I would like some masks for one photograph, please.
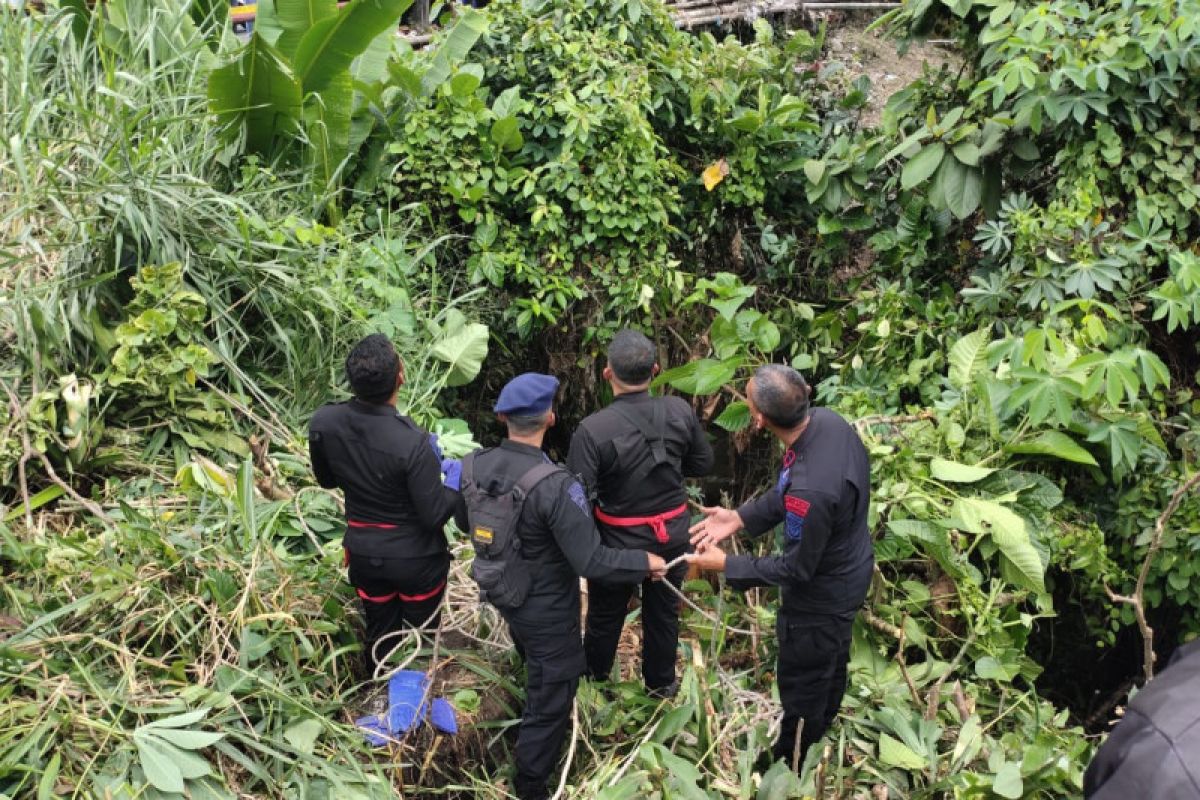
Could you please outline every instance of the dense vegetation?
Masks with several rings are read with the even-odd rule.
[[[1200,5],[1194,0],[911,0],[881,23],[901,42],[933,32],[959,39],[962,69],[931,71],[891,97],[878,128],[859,125],[867,87],[824,58],[824,34],[756,21],[726,38],[677,31],[658,0],[505,0],[450,16],[431,46],[415,51],[390,33],[405,0],[274,0],[245,46],[229,33],[221,2],[111,0],[94,10],[66,0],[42,15],[0,14],[0,298],[0,479],[0,797],[394,796],[504,797],[505,732],[520,709],[520,680],[493,615],[477,606],[459,562],[444,636],[420,644],[468,726],[455,741],[420,734],[388,751],[369,750],[351,724],[370,692],[356,673],[354,598],[341,577],[337,501],[310,482],[302,430],[314,406],[343,392],[338,368],[350,342],[381,329],[403,347],[410,382],[401,402],[456,455],[498,435],[485,413],[500,382],[526,367],[558,372],[571,384],[561,415],[568,424],[603,401],[595,356],[622,323],[652,330],[672,365],[661,386],[694,397],[728,463],[699,493],[736,500],[762,485],[775,455],[748,432],[741,382],[756,363],[786,360],[812,375],[823,402],[857,423],[873,456],[877,580],[856,632],[845,712],[804,778],[752,771],[755,752],[771,739],[772,593],[733,594],[706,580],[688,584],[695,601],[755,637],[726,632],[688,611],[681,698],[652,704],[635,683],[582,689],[565,784],[568,797],[1073,797],[1100,731],[1144,671],[1143,636],[1163,655],[1200,630],[1200,502],[1195,487],[1200,446],[1200,172]]]

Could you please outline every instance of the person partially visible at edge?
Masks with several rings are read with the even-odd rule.
[[[645,549],[671,561],[689,549],[689,518],[684,478],[707,475],[713,464],[713,452],[690,405],[679,397],[652,397],[648,391],[651,379],[659,371],[654,344],[640,332],[622,330],[612,339],[603,373],[615,396],[611,405],[585,418],[573,435],[566,466],[581,478],[595,507],[595,515],[602,542],[609,547]],[[680,600],[663,582],[645,581],[641,584],[642,674],[650,695],[665,697],[677,691],[676,662]],[[597,680],[610,676],[634,584],[592,579],[588,581],[588,600],[584,641],[588,675]],[[679,588],[688,568],[682,561],[666,577]]]
[[[601,544],[582,485],[564,469],[538,483],[526,498],[516,526],[522,559],[535,565],[528,595],[520,607],[501,610],[526,667],[526,699],[515,748],[515,791],[519,800],[544,800],[549,797],[548,783],[567,737],[573,701],[585,663],[580,631],[579,576],[636,584],[652,574],[665,575],[665,564],[659,556],[635,550],[615,550]],[[508,492],[533,466],[550,461],[541,449],[545,433],[556,421],[552,407],[559,381],[548,374],[526,373],[505,384],[493,409],[509,434],[500,446],[475,452],[473,482],[493,495]],[[471,530],[465,502],[460,499],[456,520],[462,530]]]
[[[1124,716],[1099,749],[1084,775],[1084,789],[1086,800],[1128,800],[1134,798],[1153,800],[1200,800],[1200,641],[1194,641],[1177,649],[1167,669],[1147,683],[1130,702]]]
[[[747,386],[748,405],[756,428],[768,430],[786,446],[776,486],[734,510],[717,507],[703,508],[705,519],[690,528],[698,553],[688,559],[703,569],[724,571],[729,585],[739,589],[761,586],[781,586],[781,604],[777,619],[778,655],[777,682],[783,709],[782,727],[771,754],[800,770],[809,747],[823,736],[838,712],[845,691],[853,621],[868,592],[875,562],[868,524],[870,489],[868,453],[853,427],[833,411],[810,407],[811,389],[799,372],[783,365],[760,366]],[[765,556],[727,555],[715,545],[742,529],[753,536],[764,533],[783,522],[785,538],[782,553]]]
[[[374,654],[377,640],[404,627],[436,626],[438,610],[445,591],[450,559],[444,526],[456,507],[458,493],[442,484],[442,465],[427,433],[396,409],[397,394],[404,381],[403,365],[391,341],[379,333],[360,340],[346,359],[345,372],[354,397],[346,402],[327,404],[316,411],[310,424],[309,443],[313,471],[321,487],[343,490],[347,525],[343,540],[350,581],[362,602],[365,624],[365,661],[370,675],[394,642],[384,642]]]

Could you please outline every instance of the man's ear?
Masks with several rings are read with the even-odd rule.
[[[608,381],[612,381],[614,378],[614,374],[610,366],[606,365],[602,371],[602,376],[604,380]]]
[[[551,428],[554,427],[557,421],[557,416],[554,411],[550,411],[547,420],[547,428]]]
[[[405,374],[403,365],[401,365],[398,370],[396,378],[395,388],[398,389],[405,384]]]
[[[507,424],[507,415],[502,413],[495,414],[497,420],[502,424],[505,425]]]
[[[661,367],[656,361],[653,365],[651,375],[656,377],[661,371]]]

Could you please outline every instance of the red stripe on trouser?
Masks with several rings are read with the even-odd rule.
[[[414,595],[406,595],[397,591],[383,596],[371,596],[367,594],[360,588],[356,587],[356,591],[359,597],[365,601],[376,603],[385,603],[397,598],[407,602],[417,602],[429,599],[439,594],[445,587],[446,583],[444,579],[432,590],[425,593]]]
[[[347,526],[355,528],[368,528],[391,529],[395,529],[399,527],[394,524],[367,522],[355,520],[347,520]]]
[[[666,522],[683,514],[687,511],[687,504],[685,503],[674,509],[657,515],[630,517],[619,517],[608,514],[598,507],[595,508],[595,517],[606,524],[617,527],[634,527],[642,525],[650,525],[659,543],[668,543],[669,537],[666,526]]]

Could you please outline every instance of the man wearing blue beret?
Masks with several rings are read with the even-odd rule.
[[[515,750],[516,771],[514,788],[520,800],[544,800],[549,797],[547,785],[566,739],[572,704],[585,663],[580,627],[579,577],[635,584],[650,576],[662,578],[666,565],[659,556],[639,550],[618,550],[602,546],[583,486],[564,468],[552,466],[541,448],[545,433],[556,422],[553,406],[559,380],[546,374],[524,373],[505,384],[493,409],[507,428],[508,436],[498,447],[480,450],[464,459],[460,505],[455,517],[460,527],[471,534],[477,553],[473,575],[508,623],[515,644],[524,657],[527,671],[526,700]],[[524,495],[514,527],[519,554],[520,581],[510,576],[500,582],[505,590],[518,583],[520,592],[492,590],[480,567],[481,540],[490,543],[495,532],[504,528],[488,516],[495,498],[510,498]],[[494,561],[486,566],[493,571],[514,569],[514,565]]]

